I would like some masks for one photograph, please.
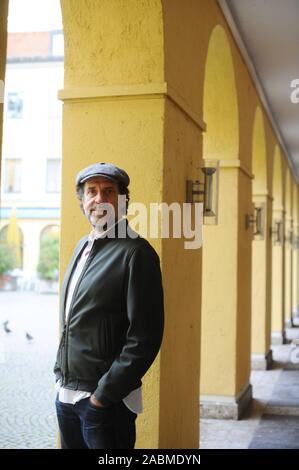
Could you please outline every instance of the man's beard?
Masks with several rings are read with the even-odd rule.
[[[91,224],[97,231],[101,232],[106,230],[112,226],[115,222],[116,219],[114,209],[112,212],[103,208],[102,209],[103,204],[94,204],[86,213],[86,215]]]

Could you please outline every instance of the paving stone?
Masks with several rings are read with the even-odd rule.
[[[249,446],[249,449],[299,449],[299,416],[288,416],[264,415],[261,420],[255,432],[252,440]]]
[[[0,340],[1,348],[0,373],[1,377],[0,390],[0,448],[30,449],[39,448],[57,448],[57,424],[54,405],[55,395],[53,368],[58,341],[58,296],[50,295],[20,292],[0,292]],[[2,324],[5,319],[9,321],[10,334],[5,334]],[[25,336],[27,331],[35,338],[29,343]]]

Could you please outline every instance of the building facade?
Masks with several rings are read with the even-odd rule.
[[[62,148],[61,129],[62,106],[56,95],[63,84],[63,35],[61,31],[34,33],[12,33],[8,34],[6,74],[5,83],[4,116],[2,156],[0,236],[3,239],[13,212],[15,211],[20,234],[21,252],[21,267],[24,277],[35,278],[39,258],[41,241],[46,234],[58,236],[60,224],[61,157]]]

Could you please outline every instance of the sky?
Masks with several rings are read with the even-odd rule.
[[[60,4],[60,0],[9,0],[8,32],[23,32],[42,31],[57,30],[62,29],[61,11]]]

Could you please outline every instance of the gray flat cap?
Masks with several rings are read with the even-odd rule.
[[[122,169],[110,163],[100,162],[99,163],[95,163],[83,169],[77,174],[76,181],[76,186],[77,186],[83,183],[87,180],[93,177],[103,176],[112,180],[116,182],[122,183],[126,186],[128,186],[130,182],[130,179],[127,173]]]

